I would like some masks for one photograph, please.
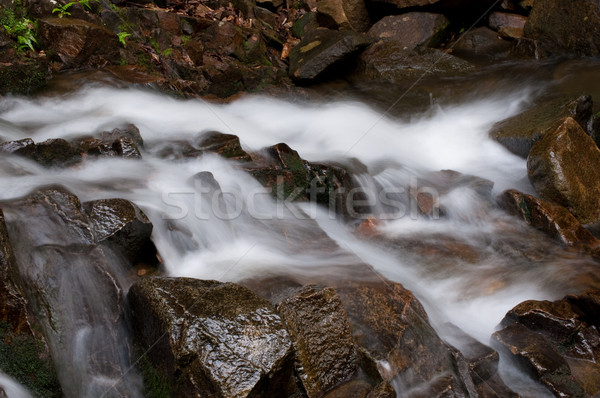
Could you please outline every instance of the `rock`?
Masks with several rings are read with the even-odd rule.
[[[501,323],[502,329],[494,334],[494,338],[531,374],[551,389],[556,396],[594,396],[600,392],[600,381],[597,376],[600,369],[596,359],[600,353],[600,333],[597,328],[598,324],[598,290],[590,290],[579,296],[568,296],[554,302],[529,300],[518,305],[509,312]]]
[[[444,393],[448,396],[461,396],[466,392],[463,388],[464,382],[455,372],[456,366],[455,354],[459,354],[444,343],[430,325],[426,313],[416,298],[399,284],[391,282],[357,282],[347,281],[336,288],[348,315],[352,328],[352,332],[357,345],[364,348],[375,361],[386,361],[390,367],[384,371],[380,367],[384,381],[399,376],[395,381],[403,384],[399,387],[406,391],[417,386],[424,396],[437,396]]]
[[[489,26],[498,32],[501,36],[513,39],[517,39],[524,36],[524,28],[527,21],[527,17],[520,15],[501,12],[492,12],[489,16]]]
[[[299,44],[292,49],[289,56],[290,63],[289,70],[289,74],[292,79],[302,82],[314,80],[326,73],[338,68],[343,64],[347,62],[359,51],[371,42],[366,36],[350,31],[336,31],[320,28],[304,37]]]
[[[525,194],[515,190],[507,190],[497,197],[497,202],[500,207],[509,213],[520,218],[528,224],[569,246],[586,250],[592,250],[600,245],[600,240],[596,239],[567,209],[554,203],[543,200],[530,195]]]
[[[441,0],[380,0],[381,2],[394,5],[399,9],[427,6],[438,3]]]
[[[441,43],[447,33],[449,22],[447,18],[440,14],[417,12],[406,13],[406,14],[384,17],[376,23],[369,29],[368,34],[376,40],[391,41],[397,42],[404,49],[411,50],[418,46],[429,47],[436,47]]]
[[[195,140],[195,146],[202,151],[215,153],[229,159],[241,161],[248,161],[252,158],[242,149],[240,142],[239,137],[229,134],[225,134],[217,132],[209,132],[199,135]]]
[[[412,81],[416,78],[420,78],[428,74],[445,74],[454,75],[466,72],[472,69],[472,65],[465,61],[441,51],[428,48],[418,48],[413,51],[404,49],[404,46],[398,43],[389,41],[387,42],[381,41],[372,45],[362,53],[359,59],[359,72],[368,78],[387,81],[394,83],[408,80]]]
[[[71,18],[43,18],[38,21],[38,39],[42,47],[48,51],[54,51],[65,68],[100,67],[109,64],[118,64],[120,59],[118,38],[114,33],[103,27],[82,20]]]
[[[574,381],[568,364],[544,337],[535,333],[520,325],[516,324],[494,333],[492,337],[498,342],[500,348],[513,357],[518,364],[531,376],[545,385],[558,397],[564,396],[573,397],[583,397],[583,390],[580,384]]]
[[[306,35],[316,30],[319,26],[323,26],[318,20],[324,18],[316,12],[308,12],[296,20],[291,28],[291,32],[294,36],[298,38],[302,38]],[[331,21],[333,22],[325,26],[330,25],[335,26],[335,21]],[[326,20],[330,20],[330,18],[325,15]]]
[[[525,37],[536,41],[538,56],[543,57],[555,55],[567,55],[586,56],[597,55],[600,50],[600,31],[597,27],[600,23],[600,4],[594,0],[582,0],[575,2],[565,2],[561,0],[535,0],[529,18],[524,30]]]
[[[373,389],[365,398],[396,398],[397,394],[393,387],[387,382],[382,382]]]
[[[135,204],[124,199],[103,199],[84,203],[83,206],[89,216],[97,243],[104,243],[121,255],[133,266],[140,262],[150,265],[157,265],[157,250],[151,239],[153,225],[140,208]]]
[[[549,129],[559,120],[566,117],[572,117],[582,126],[588,126],[592,113],[593,102],[591,97],[586,95],[576,98],[568,98],[561,96],[554,96],[543,98],[531,107],[516,115],[495,124],[490,131],[490,137],[496,140],[512,152],[522,157],[526,157],[534,144]]]
[[[293,341],[296,351],[297,371],[309,398],[320,397],[333,388],[357,376],[358,368],[358,360],[346,314],[341,302],[334,289],[330,288],[318,288],[309,286],[282,301],[276,308],[284,321]]]
[[[80,162],[82,158],[77,148],[63,139],[51,139],[35,145],[30,139],[25,139],[19,141],[4,143],[1,148],[8,152],[23,156],[35,161],[40,164],[47,167],[66,167],[71,166]]]
[[[12,94],[15,95],[28,95],[32,94],[37,90],[45,86],[50,76],[47,63],[43,60],[19,60],[16,54],[14,54],[8,62],[2,62],[0,65],[0,95]],[[2,49],[2,52],[9,53],[11,49]]]
[[[235,284],[182,278],[145,278],[133,284],[128,294],[129,307],[135,336],[144,349],[149,349],[148,355],[153,365],[167,376],[178,396],[185,397],[210,396],[239,397],[259,397],[264,396],[285,397],[293,371],[293,355],[292,344],[279,316],[269,302],[258,297],[247,289]]]
[[[560,121],[533,146],[529,154],[527,162],[528,176],[537,193],[543,198],[554,202],[566,208],[583,224],[600,221],[600,151],[593,141],[573,118],[569,117]]]
[[[485,60],[492,60],[506,57],[511,47],[511,43],[499,37],[498,33],[486,27],[477,27],[462,34],[456,42],[453,48],[453,54],[470,61]]]
[[[333,20],[337,26],[334,27],[344,30],[352,30],[358,32],[364,32],[369,28],[371,24],[368,12],[364,0],[319,0],[317,3],[317,12]]]

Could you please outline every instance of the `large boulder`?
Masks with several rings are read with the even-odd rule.
[[[591,96],[585,95],[575,98],[554,95],[535,100],[534,104],[520,113],[495,124],[490,131],[489,136],[496,140],[510,151],[522,157],[527,157],[531,148],[541,137],[549,129],[559,120],[566,117],[572,117],[584,128],[590,133],[593,131],[590,122],[592,116],[593,102]]]
[[[344,308],[334,289],[330,288],[318,288],[309,286],[280,302],[277,308],[285,323],[294,343],[296,349],[297,371],[309,398],[320,397],[333,388],[357,376],[358,370],[358,357]]]
[[[515,190],[507,190],[497,197],[497,201],[500,207],[507,211],[507,212],[520,218],[528,224],[569,246],[586,250],[592,250],[600,246],[600,240],[596,239],[568,210],[561,206]]]
[[[594,142],[573,118],[569,117],[560,121],[533,146],[529,154],[527,162],[528,176],[537,193],[543,198],[559,204],[565,207],[581,222],[585,224],[600,221],[600,151]]]
[[[414,81],[415,78],[421,78],[425,75],[432,74],[454,75],[463,73],[472,69],[472,64],[439,50],[428,48],[418,48],[414,50],[407,50],[404,45],[393,41],[379,41],[368,48],[360,55],[358,71],[364,76],[370,79],[393,82]]]
[[[590,290],[579,296],[568,296],[556,301],[525,301],[509,311],[501,323],[502,329],[494,334],[494,339],[500,347],[513,357],[520,366],[536,379],[549,388],[557,397],[566,396],[574,397],[595,396],[600,392],[599,366],[596,359],[600,353],[600,335],[598,328],[599,295],[597,290]]]
[[[561,0],[535,0],[529,18],[524,30],[525,36],[536,41],[537,52],[538,56],[567,55],[573,55],[584,56],[597,55],[600,51],[600,4],[594,0],[565,1]]]
[[[418,46],[431,47],[435,47],[439,45],[446,35],[449,22],[445,16],[439,14],[416,12],[406,13],[406,14],[391,16],[386,16],[376,23],[369,29],[368,34],[378,40],[397,42],[406,49],[413,49]]]
[[[56,54],[59,60],[65,68],[99,67],[109,64],[118,64],[120,59],[118,36],[104,27],[82,20],[71,18],[45,18],[38,21],[38,34],[40,45],[48,51]]]
[[[368,12],[365,4],[363,0],[319,0],[317,3],[317,12],[320,14],[332,19],[334,21],[338,28],[345,30],[353,30],[359,32],[363,32],[367,30],[371,24]]]
[[[345,63],[358,52],[369,44],[370,40],[364,35],[351,31],[337,31],[321,28],[305,36],[300,43],[293,48],[289,55],[290,64],[289,69],[289,74],[292,79],[303,82],[314,80],[327,72],[331,72]]]
[[[294,364],[292,344],[280,318],[270,303],[245,288],[235,284],[184,278],[145,278],[132,285],[128,294],[129,309],[135,336],[155,367],[167,377],[179,397],[211,396],[228,397],[287,397]]]

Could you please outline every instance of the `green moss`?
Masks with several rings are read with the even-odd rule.
[[[4,67],[0,67],[0,94],[30,94],[34,91],[44,86],[45,86],[48,73],[42,65],[35,64],[34,62],[27,62],[22,64],[16,63],[12,65]]]
[[[139,358],[136,366],[142,375],[144,386],[144,396],[147,398],[167,398],[174,397],[175,395],[167,378],[162,372],[154,367],[148,357],[139,346],[135,349],[136,354],[136,358]]]
[[[43,343],[32,336],[24,335],[18,335],[12,332],[10,326],[4,322],[0,322],[0,334],[3,338],[0,341],[0,369],[7,374],[14,378],[28,389],[36,397],[61,397],[62,393],[60,387],[53,365],[49,357],[45,352]]]

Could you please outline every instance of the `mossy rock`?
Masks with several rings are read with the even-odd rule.
[[[12,94],[15,95],[28,95],[45,86],[50,75],[46,64],[30,61],[22,63],[18,62],[4,66],[0,66],[0,95]]]

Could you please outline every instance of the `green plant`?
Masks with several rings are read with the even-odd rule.
[[[181,37],[182,44],[185,45],[191,38],[191,36],[185,35]]]
[[[168,48],[163,51],[162,50],[161,56],[167,56],[167,57],[171,55],[172,55],[173,51],[173,49],[172,48]]]
[[[120,32],[117,34],[119,42],[125,47],[126,45],[125,37],[126,38],[132,35],[131,34],[126,32]]]
[[[71,13],[67,10],[76,4],[80,4],[85,10],[87,8],[90,12],[92,9],[92,7],[90,3],[92,1],[99,1],[97,0],[76,0],[78,1],[73,1],[65,4],[59,7],[54,8],[52,11],[53,14],[58,14],[59,19],[60,18],[71,15]]]
[[[36,25],[34,21],[24,17],[19,18],[12,9],[3,9],[0,15],[0,22],[8,35],[17,40],[17,48],[19,51],[23,51],[27,49],[34,51],[34,44],[38,43],[35,37],[35,33]]]

